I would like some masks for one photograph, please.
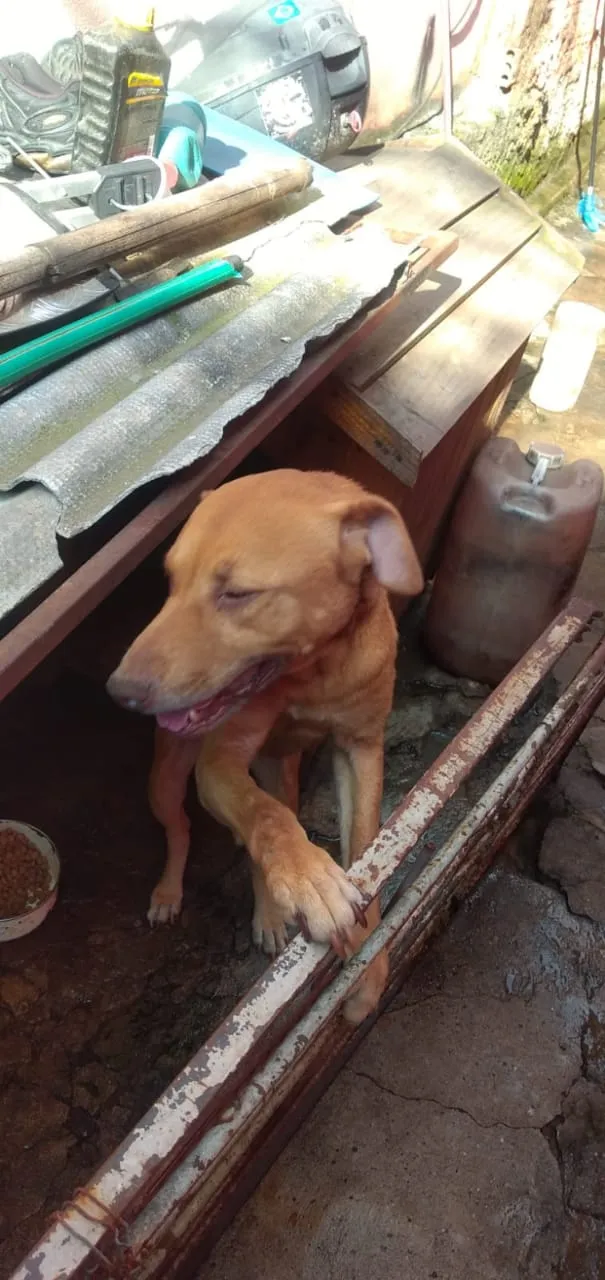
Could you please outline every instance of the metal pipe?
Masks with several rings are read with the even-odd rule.
[[[601,105],[601,89],[604,53],[605,53],[605,4],[604,2],[599,31],[595,93],[595,100],[593,114],[588,175],[588,190],[593,192],[598,150],[598,139]]]
[[[442,78],[443,100],[443,130],[445,139],[449,140],[453,135],[453,79],[452,60],[450,0],[441,0],[441,29],[442,51]]]

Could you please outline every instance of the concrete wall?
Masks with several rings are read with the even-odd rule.
[[[594,40],[597,16],[595,0],[508,0],[505,6],[495,2],[484,46],[469,75],[459,75],[455,130],[487,164],[496,169],[520,194],[528,193],[560,164],[584,120],[592,117],[598,47]]]
[[[455,131],[481,158],[522,192],[530,191],[561,158],[580,128],[590,50],[594,49],[584,120],[591,117],[596,66],[595,31],[603,9],[593,0],[451,0],[452,62],[455,87]],[[443,40],[440,0],[415,0],[414,4],[385,0],[348,0],[357,25],[368,36],[373,74],[372,94],[367,124],[366,140],[387,136],[393,127],[401,129],[430,118],[441,107],[440,72]]]

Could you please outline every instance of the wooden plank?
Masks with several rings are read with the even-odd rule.
[[[399,420],[391,423],[405,437],[407,416],[413,424],[420,418],[441,436],[463,413],[575,278],[575,270],[551,252],[541,232],[423,341],[366,391],[367,402],[379,413],[383,404],[390,414],[394,403],[399,410]]]
[[[512,383],[521,362],[526,345],[525,340],[483,390],[478,397],[421,463],[416,482],[411,488],[401,486],[398,507],[407,525],[421,563],[427,575],[431,576],[437,566],[440,542],[455,500],[471,465],[479,450],[497,430]],[[401,611],[396,601],[395,611]]]
[[[359,349],[341,370],[342,381],[358,390],[363,390],[395,363],[401,356],[445,318],[540,230],[540,219],[524,207],[508,200],[508,193],[502,191],[454,224],[460,247],[449,259],[445,270],[433,273],[411,296],[402,297],[398,305],[384,323]]]
[[[391,222],[401,225],[432,229],[450,227],[461,217],[497,193],[501,186],[499,180],[483,168],[469,153],[460,151],[455,144],[446,143],[430,148],[412,147],[401,142],[394,142],[387,145],[364,166],[364,185],[377,191],[383,203],[388,206]]]
[[[396,476],[399,481],[410,486],[414,484],[423,458],[440,439],[438,431],[431,424],[415,412],[411,403],[406,405],[405,435],[396,433],[391,423],[400,421],[400,407],[395,396],[391,399],[391,387],[385,386],[378,409],[373,407],[366,392],[358,392],[342,383],[338,374],[326,380],[319,394],[320,412],[344,431],[358,445]]]
[[[407,484],[414,484],[421,461],[471,405],[577,276],[577,266],[552,251],[547,233],[542,231],[436,328],[363,392],[357,392],[332,378],[322,401],[323,410],[373,456]]]
[[[394,504],[404,517],[422,566],[429,575],[432,571],[437,543],[453,501],[477,452],[498,426],[509,390],[523,355],[524,343],[482,391],[480,396],[420,464],[415,485],[406,485],[322,413],[324,406],[320,391],[304,403],[288,421],[263,444],[262,450],[272,466],[297,467],[303,470],[327,470],[345,474]],[[395,613],[401,612],[401,602],[393,599],[392,603]]]

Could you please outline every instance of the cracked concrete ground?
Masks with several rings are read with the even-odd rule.
[[[396,1280],[547,1280],[602,1280],[605,1267],[605,928],[570,911],[560,890],[535,878],[526,851],[515,844],[458,912],[446,934],[434,946],[279,1160],[200,1273],[200,1280],[275,1280],[280,1276]]]
[[[496,865],[423,960],[267,1176],[197,1276],[206,1280],[385,1280],[605,1280],[605,705],[597,715]],[[511,395],[502,430],[525,444],[536,438],[562,442],[569,458],[591,455],[604,465],[605,348],[600,348],[576,410],[566,415],[539,414],[526,397],[545,336],[531,344]],[[416,697],[401,700],[392,725],[392,742],[424,742],[438,730],[446,699],[464,715],[472,712],[472,689],[431,690],[429,682]],[[577,223],[571,203],[557,212],[556,220],[588,253],[586,272],[569,294],[605,307],[605,236],[592,240]],[[600,608],[605,608],[605,513],[602,508],[579,586]],[[306,819],[329,828],[330,801],[320,787]],[[562,681],[595,637],[582,641],[558,669]],[[406,753],[396,756],[401,791]]]

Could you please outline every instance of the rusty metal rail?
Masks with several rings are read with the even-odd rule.
[[[565,753],[605,694],[605,644],[603,640],[566,691],[446,843],[392,904],[385,918],[359,954],[342,969],[327,949],[296,938],[125,1140],[88,1188],[77,1194],[15,1274],[15,1280],[130,1274],[134,1265],[141,1277],[189,1275],[193,1249],[209,1249],[230,1217],[375,1019],[354,1030],[341,1019],[339,1008],[371,958],[387,943],[392,957],[391,993],[447,914],[452,899],[468,891],[489,864],[542,781]],[[365,891],[376,896],[386,885],[441,810],[535,692],[558,659],[583,632],[593,613],[591,606],[575,599],[485,703],[408,795],[355,869],[355,877]]]

